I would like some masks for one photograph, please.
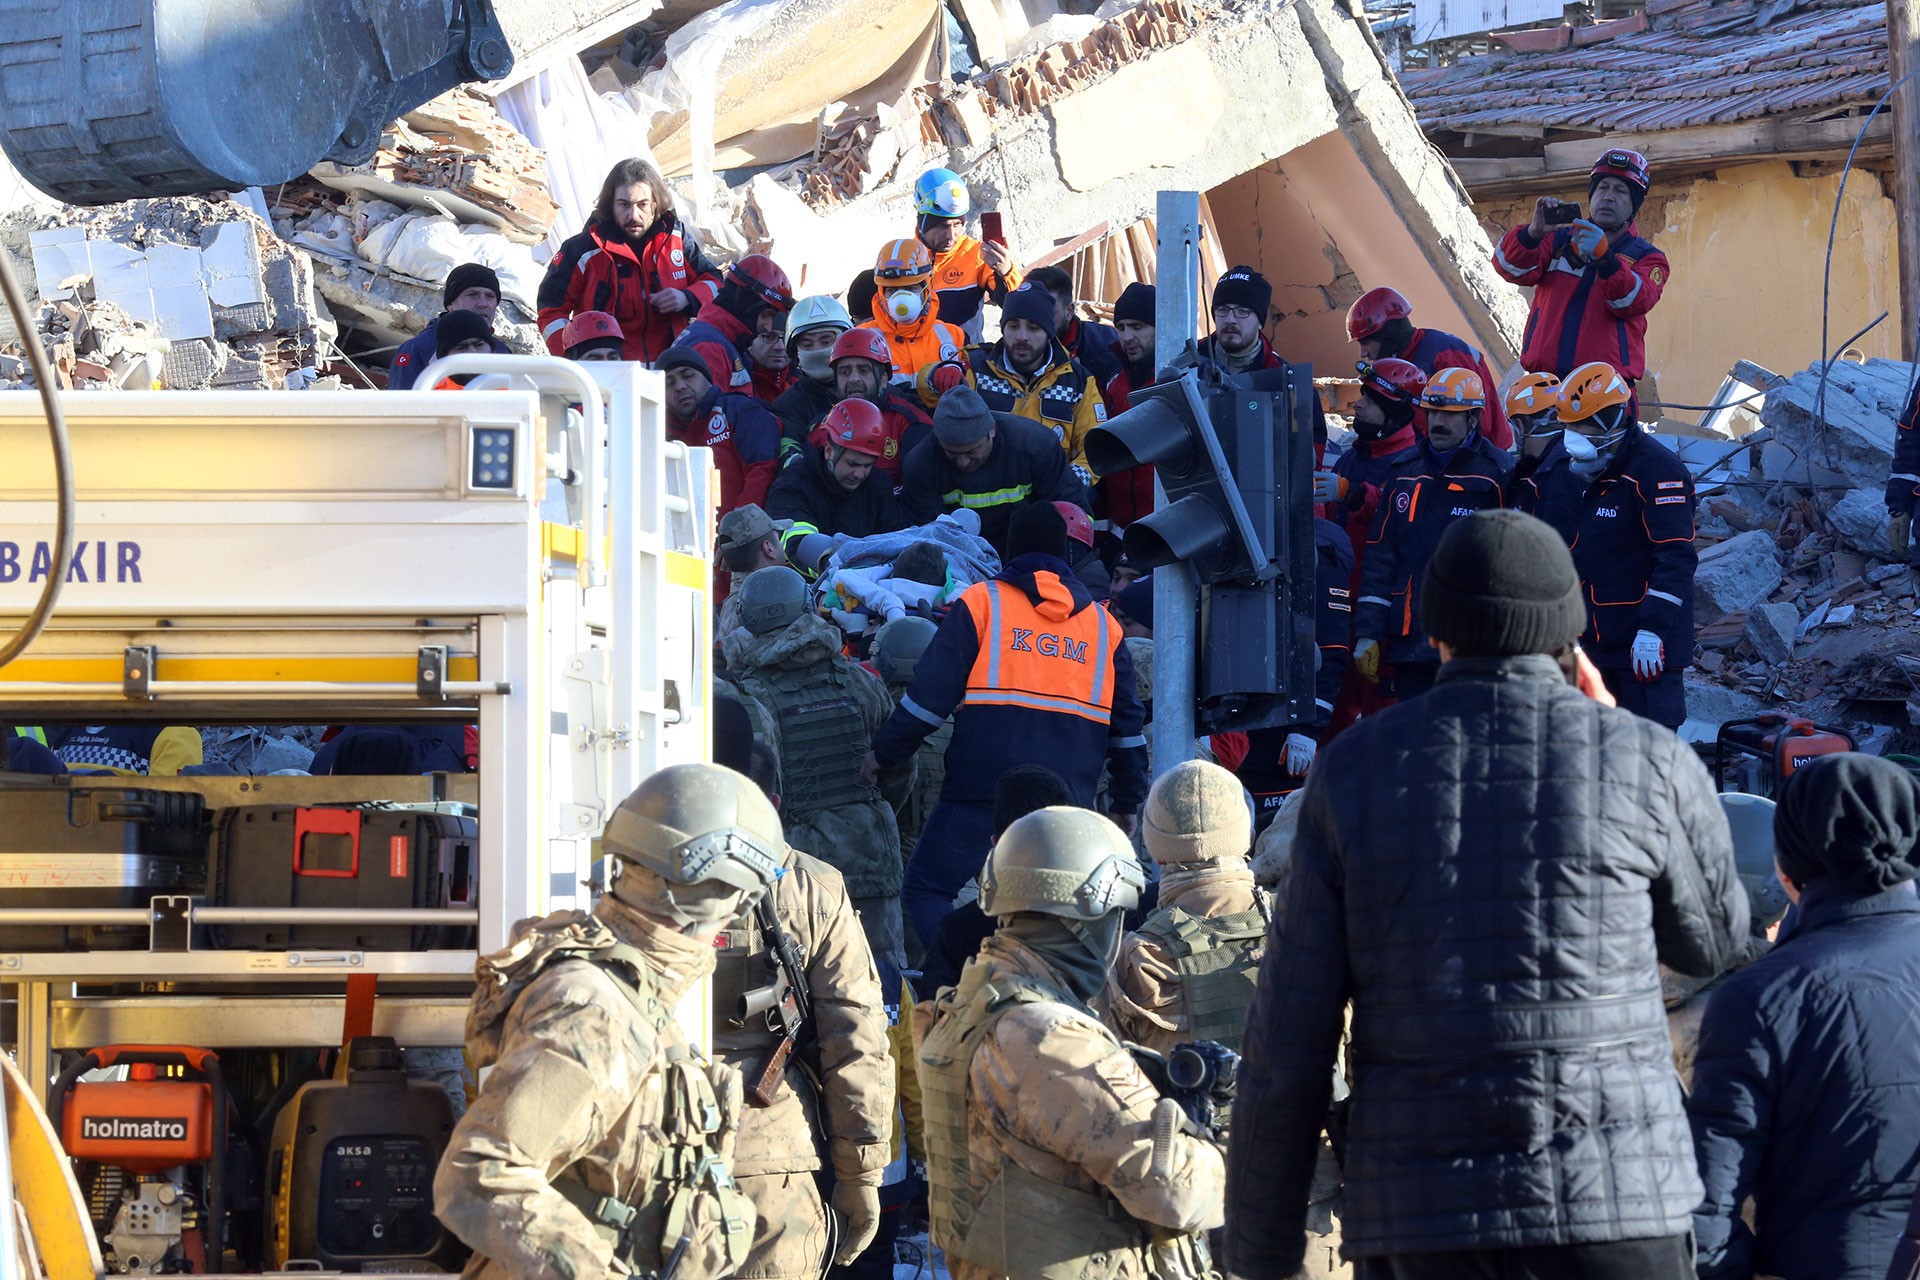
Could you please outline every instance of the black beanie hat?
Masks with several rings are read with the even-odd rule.
[[[1055,324],[1055,302],[1052,294],[1043,286],[1028,282],[1009,293],[1002,308],[1001,322],[1003,327],[1014,319],[1026,320],[1043,329],[1049,338],[1058,339]]]
[[[1579,578],[1566,544],[1549,524],[1514,510],[1492,510],[1458,520],[1446,529],[1429,561],[1421,585],[1421,621],[1430,637],[1451,646],[1461,656],[1487,657],[1556,652],[1576,640],[1587,625]]]
[[[1115,323],[1130,321],[1150,326],[1156,325],[1156,287],[1136,281],[1127,285],[1115,303],[1113,318]]]
[[[496,270],[481,263],[464,263],[453,268],[447,277],[443,290],[443,307],[450,306],[466,289],[479,287],[491,290],[498,298],[501,294],[500,282]]]
[[[1263,326],[1269,318],[1272,298],[1272,287],[1265,277],[1248,265],[1238,265],[1220,277],[1213,291],[1209,308],[1216,309],[1224,305],[1242,306],[1252,311]]]
[[[1857,894],[1873,894],[1920,877],[1915,847],[1920,838],[1920,786],[1902,766],[1878,757],[1849,752],[1819,758],[1797,768],[1780,790],[1773,825],[1779,867],[1799,886],[1824,875],[1833,877],[1846,889]]]
[[[1024,554],[1042,553],[1063,561],[1067,559],[1067,534],[1064,519],[1051,503],[1035,502],[1020,507],[1009,522],[1007,541],[1007,558],[1012,559]]]
[[[712,377],[711,368],[701,354],[694,347],[682,345],[674,345],[669,347],[654,360],[653,368],[663,373],[674,368],[683,367],[697,370],[711,382]]]
[[[443,313],[436,321],[434,338],[436,357],[448,355],[452,348],[464,342],[476,339],[486,340],[492,338],[492,329],[488,320],[477,313],[468,311],[452,311]]]

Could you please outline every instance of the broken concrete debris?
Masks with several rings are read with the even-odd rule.
[[[1781,583],[1783,574],[1772,535],[1754,529],[1701,551],[1694,584],[1695,626],[1708,626],[1765,600]]]
[[[19,213],[0,222],[0,251],[9,252],[28,289],[42,301],[37,333],[65,382],[75,387],[128,386],[281,388],[294,370],[313,367],[336,334],[331,317],[315,297],[308,256],[289,248],[254,213],[237,203],[180,197],[50,213]]]
[[[1744,635],[1761,659],[1771,665],[1778,666],[1791,660],[1800,622],[1799,614],[1792,604],[1783,601],[1758,605],[1748,611]]]

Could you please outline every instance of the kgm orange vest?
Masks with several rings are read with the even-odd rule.
[[[1073,715],[1105,726],[1112,721],[1115,649],[1121,641],[1120,630],[1104,607],[1096,602],[1069,617],[1073,597],[1055,574],[1043,572],[1034,575],[1043,597],[1037,607],[1020,587],[994,579],[974,585],[961,595],[975,621],[978,649],[961,706],[999,706]]]

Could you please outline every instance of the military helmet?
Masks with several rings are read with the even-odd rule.
[[[739,910],[741,896],[754,897],[767,889],[782,871],[788,856],[780,818],[759,787],[744,775],[723,766],[701,763],[670,766],[648,777],[616,809],[602,835],[602,851],[655,876],[664,886],[663,901],[640,904],[663,912],[684,923],[727,918]]]
[[[938,627],[930,620],[916,615],[891,619],[881,626],[875,635],[871,651],[872,664],[885,681],[892,685],[905,685],[912,680],[919,659],[933,639]]]
[[[1749,794],[1727,793],[1717,797],[1728,821],[1732,839],[1736,871],[1749,898],[1751,920],[1756,927],[1767,927],[1785,916],[1789,901],[1775,874],[1774,800]]]
[[[752,635],[764,635],[789,625],[807,611],[807,584],[800,574],[785,566],[770,566],[751,573],[739,587],[739,614],[742,623]]]
[[[1137,906],[1146,878],[1127,836],[1112,821],[1088,809],[1054,805],[1019,818],[1000,836],[980,874],[980,908],[986,915],[998,917],[1019,913],[1039,913],[1076,921],[1093,921]]]

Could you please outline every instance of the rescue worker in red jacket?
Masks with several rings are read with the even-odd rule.
[[[1534,289],[1521,359],[1524,368],[1568,377],[1575,368],[1595,360],[1611,364],[1631,388],[1645,375],[1645,337],[1648,314],[1659,301],[1671,270],[1665,255],[1637,233],[1633,222],[1649,190],[1650,178],[1645,158],[1635,151],[1616,149],[1605,152],[1591,169],[1588,217],[1560,225],[1568,206],[1550,197],[1539,197],[1530,223],[1509,229],[1495,251],[1494,266],[1505,279]]]
[[[1656,439],[1640,430],[1631,413],[1631,391],[1617,371],[1601,361],[1574,369],[1561,386],[1559,415],[1570,464],[1546,495],[1550,502],[1558,500],[1551,490],[1565,484],[1577,493],[1578,521],[1571,548],[1587,602],[1588,624],[1580,643],[1621,707],[1674,729],[1686,718],[1682,671],[1692,661],[1694,576],[1697,566],[1694,484],[1686,464]]]
[[[874,274],[877,290],[871,302],[870,317],[858,326],[876,330],[886,338],[892,357],[892,380],[911,387],[922,369],[960,359],[967,343],[962,329],[941,319],[939,296],[931,289],[932,260],[925,244],[916,238],[887,241],[878,254]]]
[[[1319,513],[1345,529],[1353,552],[1350,590],[1357,596],[1365,565],[1368,538],[1382,493],[1398,478],[1419,468],[1421,446],[1412,424],[1414,410],[1427,380],[1414,365],[1392,358],[1366,364],[1361,373],[1361,392],[1352,423],[1357,439],[1353,447],[1339,457],[1331,469],[1316,470],[1312,479],[1314,500],[1323,504]],[[1360,716],[1385,709],[1393,700],[1350,666],[1322,741],[1329,740]]]
[[[712,301],[720,288],[720,275],[675,216],[668,187],[654,167],[641,159],[623,159],[606,176],[587,227],[564,242],[551,261],[537,293],[538,323],[552,353],[561,355],[560,334],[571,317],[585,310],[612,314],[625,334],[624,359],[650,362],[671,344],[703,305]]]
[[[1397,701],[1409,700],[1431,688],[1440,666],[1440,655],[1423,628],[1419,593],[1426,566],[1445,529],[1458,519],[1503,506],[1503,486],[1513,464],[1506,451],[1495,447],[1482,432],[1488,397],[1479,374],[1451,366],[1430,378],[1420,398],[1428,413],[1428,431],[1420,449],[1419,466],[1386,486],[1375,514],[1354,612],[1354,663],[1364,678],[1380,681],[1383,661],[1391,665],[1387,693]]]
[[[874,329],[854,328],[840,334],[831,349],[829,363],[837,405],[856,399],[874,406],[880,414],[883,435],[877,468],[894,492],[898,493],[904,458],[922,439],[931,437],[932,419],[916,402],[888,382],[890,355],[884,337]],[[788,422],[784,424],[780,449],[783,468],[810,449],[819,449],[825,440],[818,421],[801,429]]]
[[[764,404],[746,395],[725,393],[711,382],[706,361],[690,347],[675,346],[662,353],[653,366],[664,374],[668,440],[713,449],[721,484],[721,499],[716,518],[749,503],[764,504],[776,467],[780,431],[778,421]]]
[[[602,312],[588,311],[577,314],[560,332],[560,344],[567,359],[577,362],[619,362],[624,360],[625,337],[618,323],[612,316]]]
[[[1410,302],[1394,288],[1382,287],[1367,291],[1349,309],[1346,330],[1367,361],[1396,356],[1413,364],[1430,378],[1447,368],[1463,368],[1477,375],[1485,389],[1499,386],[1482,353],[1463,339],[1441,330],[1417,328],[1412,323]],[[1489,401],[1482,416],[1481,432],[1498,448],[1510,449],[1514,438],[1500,401]],[[1416,412],[1415,427],[1423,435],[1427,429],[1424,407]]]
[[[981,334],[981,309],[983,302],[1002,303],[1007,292],[1021,284],[1021,274],[1007,246],[998,240],[980,240],[966,234],[965,223],[970,211],[970,195],[963,181],[950,169],[934,167],[917,178],[914,189],[917,237],[930,253],[932,289],[939,302],[938,315],[976,341]]]
[[[755,381],[756,367],[747,352],[756,339],[777,333],[784,339],[785,316],[793,305],[793,295],[786,273],[766,255],[747,255],[727,270],[716,298],[702,308],[673,344],[694,349],[706,362],[712,383],[727,392],[761,398]]]
[[[1217,279],[1210,302],[1214,332],[1198,341],[1199,356],[1217,363],[1229,375],[1282,367],[1286,363],[1275,351],[1263,332],[1271,314],[1272,288],[1264,276],[1249,266],[1239,264]],[[1316,395],[1312,399],[1316,460],[1324,456],[1327,431],[1323,406]]]
[[[1132,392],[1155,384],[1156,287],[1135,281],[1125,288],[1114,306],[1114,327],[1122,364],[1102,389],[1108,419],[1126,410]],[[1154,510],[1154,470],[1150,465],[1123,470],[1100,479],[1094,489],[1094,513],[1102,529],[1117,540],[1127,526]]]

